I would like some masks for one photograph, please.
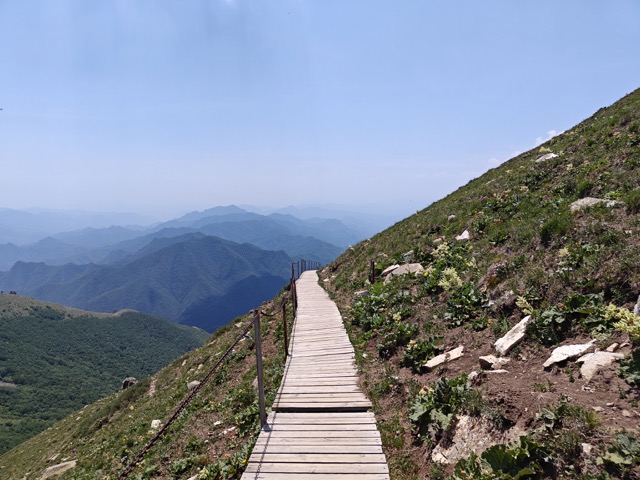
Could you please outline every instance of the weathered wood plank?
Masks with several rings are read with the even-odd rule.
[[[289,473],[344,473],[379,474],[388,473],[388,468],[386,463],[353,463],[349,464],[335,463],[277,463],[262,462],[258,463],[249,463],[246,470],[247,473],[276,473],[280,474]]]
[[[313,272],[305,272],[297,283],[299,303],[290,344],[290,352],[280,388],[267,421],[268,425],[258,438],[242,480],[389,480],[389,473],[374,415],[369,411],[371,404],[359,386],[354,350],[349,340],[338,309],[317,283],[317,275]]]

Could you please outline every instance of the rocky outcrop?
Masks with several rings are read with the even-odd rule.
[[[466,241],[470,240],[470,234],[468,230],[465,230],[463,233],[455,237],[457,241]]]
[[[408,274],[412,274],[416,275],[424,272],[424,268],[421,264],[417,263],[411,263],[398,266],[392,270],[388,273],[385,279],[386,284],[394,276],[404,275]],[[386,269],[386,271],[390,269]]]
[[[514,347],[521,342],[525,335],[526,328],[531,319],[530,315],[525,317],[501,338],[494,343],[494,347],[500,355],[505,355]]]
[[[536,163],[540,163],[558,157],[558,155],[554,153],[548,153],[539,157],[535,160]]]
[[[74,460],[65,462],[49,467],[44,471],[42,476],[39,480],[45,480],[55,478],[72,469],[76,467],[76,461]]]
[[[479,357],[479,364],[483,370],[502,370],[505,365],[510,362],[510,358],[501,357],[497,357],[493,355],[488,355]]]
[[[607,208],[611,208],[618,204],[619,202],[612,200],[607,200],[591,197],[586,197],[571,203],[569,207],[571,212],[576,212],[584,209],[604,202]]]
[[[464,346],[459,346],[459,347],[437,356],[433,358],[426,362],[424,366],[428,372],[439,366],[462,357],[463,356]]]
[[[552,352],[552,354],[543,365],[544,368],[548,368],[557,363],[577,358],[593,347],[595,340],[591,340],[590,342],[583,344],[566,345],[555,348]]]
[[[624,358],[624,354],[615,353],[606,351],[597,351],[599,352],[589,353],[578,358],[577,362],[582,364],[580,371],[582,377],[588,381],[592,379],[601,368],[604,368],[610,365],[617,360]]]

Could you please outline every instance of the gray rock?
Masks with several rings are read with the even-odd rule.
[[[552,354],[543,365],[544,368],[548,368],[554,364],[579,357],[593,347],[595,340],[591,340],[590,342],[583,344],[566,345],[555,348],[552,352]]]
[[[463,356],[464,346],[459,346],[459,347],[437,356],[433,358],[426,362],[425,367],[427,371],[431,371],[436,367],[448,362],[455,360]]]
[[[612,200],[608,200],[600,199],[592,197],[586,197],[571,203],[569,207],[571,212],[576,212],[597,204],[604,202],[608,208],[611,208],[618,204],[619,202]]]
[[[401,265],[395,264],[388,267],[382,271],[381,276],[387,276],[400,266]]]
[[[366,290],[361,290],[354,292],[354,295],[361,298],[370,296],[369,295],[369,292]]]
[[[453,214],[448,216],[448,221],[451,221],[455,219],[456,217],[457,216]]]
[[[536,163],[540,163],[558,157],[558,155],[554,153],[549,153],[538,157],[535,161]]]
[[[530,315],[525,317],[501,338],[494,343],[494,347],[500,355],[505,355],[523,339],[525,335],[526,328],[531,319]]]
[[[424,272],[424,268],[421,264],[417,263],[412,263],[399,266],[390,272],[385,279],[385,283],[388,283],[393,276],[397,276],[409,274],[420,274]]]
[[[468,230],[466,230],[460,235],[456,236],[456,240],[459,241],[466,241],[470,240],[470,234]]]
[[[607,347],[606,351],[609,352],[613,352],[617,351],[620,346],[620,344],[616,342]]]
[[[487,355],[479,357],[479,364],[483,370],[497,370],[502,369],[503,366],[510,362],[510,358],[501,357],[497,357],[493,355]]]
[[[72,461],[65,462],[49,467],[44,470],[43,474],[40,480],[44,480],[57,477],[70,470],[76,467],[76,461],[74,460]]]
[[[161,426],[162,424],[161,420],[157,419],[153,419],[155,420],[152,420],[150,428],[154,430],[158,430]]]
[[[408,263],[414,261],[414,252],[415,251],[411,250],[410,251],[403,254],[403,260]]]
[[[580,370],[582,378],[586,379],[587,381],[591,380],[600,369],[610,365],[614,362],[624,357],[624,355],[607,351],[599,351],[594,353],[589,353],[580,357],[577,361],[578,363],[582,363]]]
[[[639,295],[636,303],[633,309],[633,313],[637,316],[640,316],[640,295]]]
[[[622,416],[629,418],[633,417],[634,415],[629,410],[623,409],[621,413],[622,413]]]
[[[200,385],[201,382],[199,381],[192,381],[187,384],[187,387],[189,391],[192,390]]]
[[[124,390],[138,383],[137,379],[134,377],[128,377],[124,379],[122,383],[122,390]]]

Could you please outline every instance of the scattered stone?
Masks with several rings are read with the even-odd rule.
[[[631,412],[625,409],[623,409],[621,413],[622,413],[622,416],[629,418],[630,418],[634,416]]]
[[[442,442],[435,446],[432,452],[431,459],[435,462],[443,464],[454,464],[459,460],[467,457],[473,453],[480,454],[488,448],[494,445],[508,443],[516,440],[526,433],[516,426],[505,431],[495,428],[495,425],[487,418],[464,415],[459,415],[455,430],[450,442]]]
[[[477,371],[473,370],[475,371],[470,372],[468,376],[468,379],[470,383],[475,385],[479,383],[481,379],[481,373]]]
[[[595,406],[591,408],[596,412],[600,412],[604,411],[604,408],[599,406]]]
[[[464,346],[461,346],[442,354],[435,357],[430,360],[424,365],[427,371],[431,371],[436,367],[448,362],[461,358],[463,356]]]
[[[592,340],[585,344],[566,345],[555,348],[552,352],[552,354],[543,365],[544,368],[548,368],[554,364],[579,357],[593,347],[595,340]]]
[[[558,155],[554,153],[549,153],[538,157],[535,161],[535,163],[539,163],[558,157]]]
[[[479,364],[483,370],[498,370],[511,361],[509,358],[501,357],[499,358],[493,355],[488,355],[479,357]]]
[[[153,419],[151,423],[151,429],[156,430],[160,428],[162,423],[161,420],[157,419]]]
[[[124,379],[122,383],[122,390],[124,390],[134,385],[138,382],[136,378],[134,377],[128,377]]]
[[[244,325],[240,322],[236,323],[235,322],[235,326],[236,328],[240,328]]]
[[[197,474],[193,476],[188,478],[187,480],[197,480],[199,478],[199,474]]]
[[[610,365],[617,360],[624,358],[624,354],[615,353],[608,351],[599,351],[594,353],[589,353],[578,358],[577,362],[582,364],[581,369],[580,367],[581,376],[588,381],[592,379],[599,370]]]
[[[396,276],[408,274],[420,274],[424,272],[424,268],[421,264],[417,263],[412,263],[399,266],[390,272],[387,276],[384,283],[388,283],[390,281],[391,277]]]
[[[448,216],[448,221],[451,221],[455,219],[456,217],[457,216],[453,214]]]
[[[525,335],[526,328],[531,319],[531,315],[527,315],[506,334],[494,343],[494,347],[500,355],[505,355],[523,339]]]
[[[52,466],[45,469],[42,476],[39,480],[44,480],[56,477],[76,467],[76,461],[74,460],[72,461],[64,462],[57,465]]]
[[[219,420],[215,422],[214,423],[213,425],[215,426],[218,426],[222,424],[222,421]]]
[[[502,374],[509,373],[509,371],[504,369],[499,369],[495,370],[486,370],[485,373],[490,374]]]
[[[386,276],[388,275],[400,266],[401,265],[395,264],[388,267],[382,271],[381,276]]]
[[[456,236],[456,240],[461,241],[468,241],[470,238],[470,234],[468,230],[466,230],[460,235]]]
[[[184,359],[181,365],[183,368],[186,364],[187,362],[186,358],[185,361]]]
[[[226,435],[235,431],[236,429],[236,427],[231,427],[228,429],[223,430],[222,434],[225,435]]]
[[[252,387],[255,389],[259,388],[258,387],[258,379],[257,377],[255,378],[254,379],[252,383]]]
[[[633,309],[633,311],[634,315],[639,316],[640,316],[640,295],[639,295],[636,303]]]
[[[616,342],[616,343],[611,344],[606,350],[606,352],[614,352],[619,349],[620,344]]]
[[[592,452],[593,446],[589,444],[585,443],[583,443],[581,444],[582,450],[585,456],[590,456]]]
[[[608,407],[614,407],[615,404],[612,402],[610,402],[605,405]]]
[[[403,254],[403,260],[408,263],[413,262],[414,260],[414,252],[415,251],[411,250],[410,251]]]
[[[200,371],[204,366],[203,364],[199,364],[196,370],[196,372]]]
[[[355,292],[354,295],[358,297],[367,297],[369,296],[369,292],[366,290],[359,290]]]
[[[59,458],[60,454],[61,453],[58,453],[54,455],[48,459],[48,461],[53,462],[54,462]]]
[[[200,385],[201,382],[199,381],[192,381],[187,384],[187,387],[189,391],[192,390]]]
[[[619,202],[612,200],[607,200],[590,197],[586,197],[571,203],[569,207],[571,212],[576,212],[597,204],[604,202],[606,203],[606,207],[611,208],[618,204]]]
[[[434,244],[438,244],[444,241],[444,238],[443,237],[439,237],[433,240],[433,242]]]

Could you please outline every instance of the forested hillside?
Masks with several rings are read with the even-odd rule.
[[[4,452],[74,411],[120,389],[124,378],[132,376],[143,380],[176,357],[202,344],[207,336],[206,332],[192,327],[179,326],[158,318],[132,311],[127,311],[112,315],[102,315],[76,310],[15,295],[5,293],[0,296],[0,452]]]

